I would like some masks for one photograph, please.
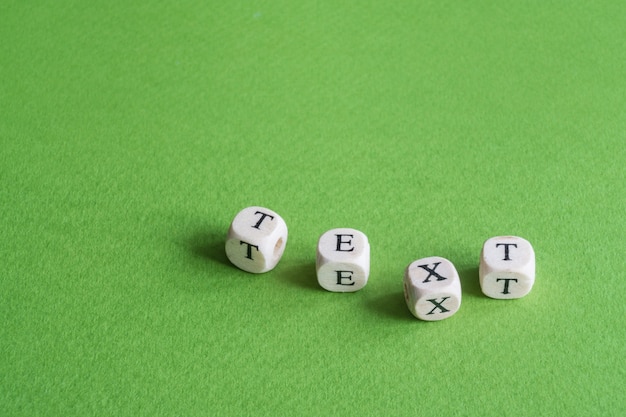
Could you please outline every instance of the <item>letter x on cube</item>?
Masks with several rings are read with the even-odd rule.
[[[459,310],[461,303],[461,288],[459,275],[453,264],[445,258],[434,256],[417,260],[408,265],[405,271],[404,282],[404,292],[407,305],[412,314],[419,319],[427,321],[436,321],[448,318]]]

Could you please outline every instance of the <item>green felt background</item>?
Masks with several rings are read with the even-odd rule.
[[[0,416],[262,416],[462,416],[626,416],[625,323],[626,7],[622,1],[197,1],[2,1],[0,9]],[[235,213],[249,205],[267,206],[283,216],[291,232],[283,259],[274,271],[261,275],[246,274],[230,265],[224,254],[224,236]],[[537,262],[536,285],[527,297],[509,301],[487,299],[479,290],[477,264],[483,240],[501,234],[521,235],[534,245]],[[463,307],[449,320],[431,323],[414,320],[404,303],[401,284],[404,268],[414,259],[435,255],[450,259],[462,275]],[[317,237],[334,226],[362,229],[372,245],[369,285],[355,294],[330,294],[317,285],[314,266]]]

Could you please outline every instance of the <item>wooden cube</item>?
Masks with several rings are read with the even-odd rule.
[[[417,260],[409,264],[405,271],[404,280],[404,292],[407,305],[412,314],[419,319],[429,321],[443,320],[455,314],[460,308],[462,295],[459,275],[453,264],[445,258],[434,256]]]
[[[349,228],[337,228],[325,232],[319,239],[317,249],[316,269],[318,281],[321,287],[332,292],[354,292],[359,290],[367,284],[370,268],[370,248],[368,240],[365,234],[357,230]]]
[[[528,294],[532,288],[535,280],[535,256],[533,248],[529,242],[521,237],[511,236],[498,236],[486,240],[483,246],[480,257],[479,274],[480,285],[483,293],[489,297],[499,299],[511,299],[520,298]]]
[[[254,206],[245,208],[236,215],[230,226],[226,242],[226,254],[229,260],[237,267],[247,272],[258,273],[266,272],[274,268],[282,257],[287,242],[288,232],[286,222],[275,212],[266,208]]]

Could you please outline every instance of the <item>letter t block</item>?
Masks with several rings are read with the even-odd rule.
[[[370,267],[370,248],[367,236],[358,230],[347,228],[336,228],[328,231],[321,236],[318,242],[316,266],[318,281],[321,287],[332,292],[356,292],[365,286],[368,279]]]
[[[480,285],[483,293],[489,297],[497,299],[510,299],[521,298],[530,292],[535,280],[535,255],[531,244],[523,238],[514,236],[498,236],[486,240],[481,251],[479,271]]]
[[[228,259],[237,267],[247,272],[258,273],[266,272],[274,268],[282,257],[288,237],[288,231],[285,221],[275,212],[266,208],[253,206],[245,208],[236,215],[229,228],[225,249]]]

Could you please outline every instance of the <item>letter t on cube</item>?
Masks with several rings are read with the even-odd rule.
[[[233,264],[244,271],[255,273],[261,273],[266,272],[274,268],[282,257],[287,240],[288,232],[285,221],[275,212],[266,208],[253,206],[245,208],[236,215],[229,229],[225,247],[226,255]]]
[[[318,281],[321,287],[332,292],[356,292],[365,286],[368,279],[370,267],[370,248],[367,236],[358,230],[347,228],[336,228],[328,231],[321,236],[318,242],[316,266]]]
[[[481,251],[479,270],[479,278],[482,292],[489,297],[497,299],[510,299],[521,298],[530,292],[535,280],[535,255],[531,244],[523,238],[514,236],[498,236],[486,240]]]

